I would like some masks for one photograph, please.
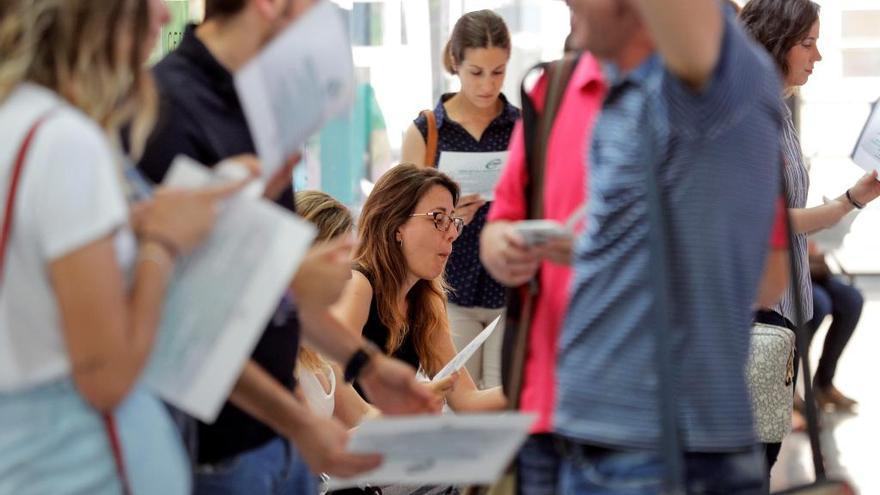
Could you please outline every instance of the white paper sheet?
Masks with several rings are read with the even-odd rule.
[[[871,172],[876,170],[880,172],[880,106],[875,102],[863,129],[852,155],[853,161],[866,171]]]
[[[262,50],[260,54],[235,75],[235,83],[263,168],[264,176],[268,177],[284,163],[287,157],[298,151],[309,137],[329,119],[349,109],[354,99],[354,77],[352,56],[347,27],[338,8],[327,0],[321,0]]]
[[[442,379],[461,369],[479,348],[480,348],[496,329],[502,316],[499,316],[494,320],[469,343],[435,375],[432,381],[437,381]]]
[[[375,486],[386,484],[425,485],[439,485],[488,484],[496,480],[521,446],[535,417],[530,414],[508,413],[495,414],[441,415],[410,417],[388,417],[366,422],[355,430],[348,448],[351,452],[368,453],[375,452],[383,455],[383,464],[377,469],[350,479],[329,479],[330,490],[369,484]]]
[[[291,278],[315,236],[313,225],[267,201],[238,194],[224,205],[212,234],[198,250],[179,260],[167,293],[156,345],[145,375],[146,383],[163,399],[204,422],[213,422],[270,318],[277,309]],[[199,187],[221,179],[206,168],[182,156],[174,161],[165,183],[178,187]]]
[[[479,194],[483,199],[490,201],[494,199],[494,190],[497,183],[507,162],[508,151],[499,152],[441,152],[438,164],[439,170],[449,176],[460,185],[462,195],[473,194]]]

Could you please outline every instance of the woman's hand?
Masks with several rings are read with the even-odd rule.
[[[472,221],[476,212],[487,202],[478,194],[469,194],[461,197],[455,208],[454,214],[464,220],[464,224],[467,225]]]
[[[379,354],[374,354],[357,380],[369,399],[379,410],[386,414],[412,414],[435,413],[440,411],[442,403],[425,384],[417,382],[415,378],[415,370],[398,360]]]
[[[862,205],[866,205],[875,199],[880,195],[880,181],[878,181],[878,171],[874,171],[866,174],[849,190],[852,199]]]
[[[445,399],[448,394],[454,391],[457,382],[459,378],[459,372],[455,372],[450,375],[440,380],[428,382],[426,385],[438,398]]]
[[[138,206],[135,216],[136,232],[142,237],[172,244],[166,248],[173,248],[174,254],[184,255],[192,251],[209,235],[215,224],[221,202],[240,190],[250,179],[194,190],[170,189],[159,188],[151,200]]]

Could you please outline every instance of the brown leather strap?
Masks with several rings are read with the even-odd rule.
[[[438,133],[435,116],[432,110],[425,110],[420,113],[426,118],[427,126],[426,147],[424,161],[424,166],[436,166],[435,162],[438,144]]]

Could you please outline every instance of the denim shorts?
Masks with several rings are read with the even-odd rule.
[[[81,397],[69,377],[58,381],[11,393],[0,393],[0,484],[0,494],[81,494],[114,495],[123,491],[102,417]],[[140,387],[136,387],[116,410],[114,416],[130,489],[135,494],[153,494],[184,495],[190,492],[190,477],[189,466],[176,431],[161,403]]]

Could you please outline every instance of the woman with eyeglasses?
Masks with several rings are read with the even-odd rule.
[[[431,114],[423,111],[406,132],[402,146],[402,161],[428,167],[437,167],[444,152],[484,153],[506,151],[520,111],[503,95],[502,90],[511,53],[511,41],[509,31],[503,19],[490,9],[465,13],[455,24],[443,54],[444,69],[460,81],[460,91],[442,95]],[[466,194],[457,200],[456,209],[468,227],[457,241],[445,273],[445,278],[450,287],[447,309],[454,340],[459,347],[466,345],[489,323],[505,312],[506,288],[492,277],[483,266],[479,258],[479,237],[486,223],[490,204],[478,194]],[[501,360],[502,332],[496,332],[469,361],[467,367],[473,378],[483,386],[489,387],[501,384]]]
[[[435,169],[403,164],[391,169],[380,178],[363,207],[358,224],[359,244],[355,252],[353,276],[333,311],[352,331],[360,332],[384,352],[423,370],[428,377],[433,377],[456,353],[446,314],[446,289],[443,273],[456,240],[464,228],[464,221],[455,215],[454,206],[459,198],[459,188],[455,182]],[[450,407],[457,411],[479,411],[503,409],[506,403],[500,387],[479,391],[466,368],[446,379],[434,384],[434,391],[445,396]]]

